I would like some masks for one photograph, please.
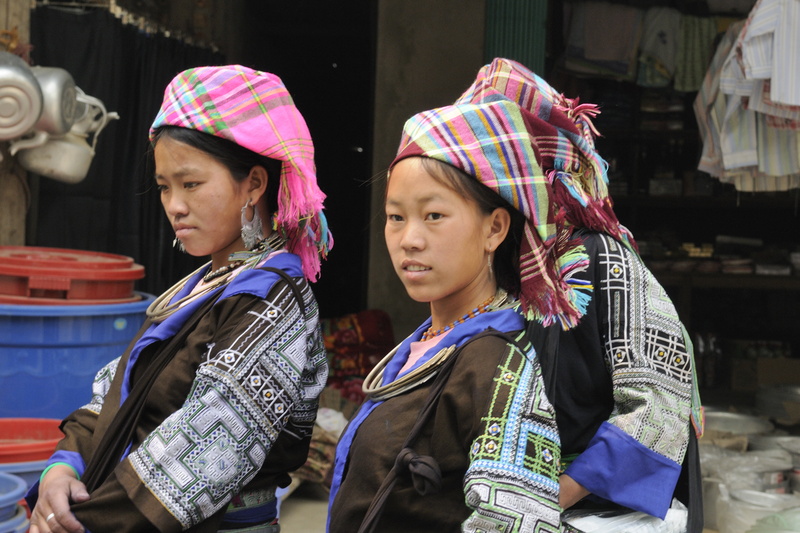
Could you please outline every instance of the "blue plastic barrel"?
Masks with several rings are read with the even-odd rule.
[[[135,302],[92,305],[34,305],[0,304],[0,417],[62,418],[91,400],[91,386],[96,372],[106,364],[123,353],[143,323],[146,310],[155,297],[151,295],[140,293],[142,299]]]

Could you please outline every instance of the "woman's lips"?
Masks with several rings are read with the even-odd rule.
[[[186,237],[192,232],[194,228],[190,226],[179,226],[175,228],[175,234],[178,239],[182,239]]]
[[[429,271],[433,270],[429,266],[413,262],[404,262],[401,266],[405,277],[410,280],[418,280],[424,278]]]

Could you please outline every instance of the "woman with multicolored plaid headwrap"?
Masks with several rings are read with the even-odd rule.
[[[700,421],[689,341],[669,299],[637,255],[633,238],[614,215],[606,187],[605,163],[594,149],[592,120],[596,107],[566,99],[531,71],[513,61],[498,59],[482,69],[475,82],[454,105],[422,112],[408,120],[387,182],[385,236],[395,269],[412,299],[430,303],[431,317],[388,356],[364,382],[368,399],[345,430],[336,453],[328,531],[407,531],[514,532],[576,530],[569,522],[586,507],[634,509],[643,520],[687,520],[683,509],[670,510],[686,453],[693,443],[690,419]]]
[[[319,397],[328,375],[316,301],[308,283],[318,278],[321,260],[332,244],[322,211],[324,195],[316,184],[313,145],[306,124],[281,80],[273,74],[233,66],[192,68],[177,75],[166,89],[163,104],[150,129],[156,185],[180,250],[195,256],[209,256],[211,260],[157,298],[149,308],[147,321],[124,354],[97,373],[90,402],[67,417],[61,426],[65,436],[30,495],[32,532],[244,531],[278,533],[276,487],[289,485],[289,472],[305,464]]]

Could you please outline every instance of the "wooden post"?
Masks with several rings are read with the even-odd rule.
[[[30,191],[27,174],[9,154],[7,142],[1,142],[0,147],[0,154],[3,158],[0,162],[0,245],[13,245],[18,246],[25,245],[26,227],[26,214],[31,203]],[[15,31],[17,42],[13,44],[28,45],[30,38],[30,10],[36,4],[31,0],[6,0],[0,4],[0,30]]]
[[[0,163],[0,245],[6,245],[21,246],[25,245],[25,226],[26,214],[30,204],[30,191],[27,180],[27,174],[9,153],[8,148],[8,143],[0,143],[0,153],[3,159]]]

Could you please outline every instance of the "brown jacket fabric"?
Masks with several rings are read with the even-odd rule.
[[[203,317],[163,372],[157,378],[147,398],[129,453],[87,502],[72,506],[76,516],[92,533],[159,531],[215,531],[230,499],[243,492],[288,485],[288,473],[305,463],[320,393],[325,384],[327,365],[319,325],[317,306],[308,284],[298,279],[305,304],[305,316],[286,283],[277,283],[264,300],[246,292],[222,299]],[[107,427],[119,410],[123,380],[131,349],[97,375],[93,402],[71,414],[61,425],[66,435],[57,449],[76,452],[87,462]],[[166,342],[161,340],[143,350],[132,369],[131,379],[134,383],[143,368]]]

